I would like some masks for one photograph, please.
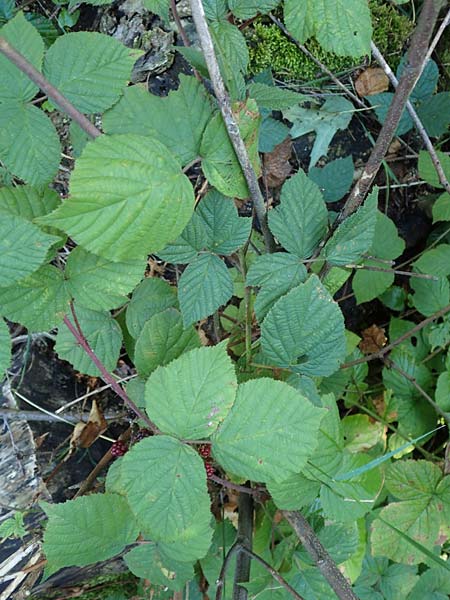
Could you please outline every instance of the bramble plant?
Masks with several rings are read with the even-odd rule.
[[[337,130],[347,128],[356,107],[336,94],[320,106],[305,105],[305,95],[275,86],[269,76],[248,81],[249,52],[239,23],[278,8],[279,0],[202,0],[213,46],[204,38],[200,0],[190,4],[204,54],[192,46],[178,49],[196,70],[195,75],[180,75],[178,89],[160,98],[141,85],[127,86],[139,52],[101,33],[81,32],[62,34],[47,49],[37,29],[19,12],[0,29],[0,161],[13,184],[0,187],[0,315],[33,333],[57,329],[55,352],[81,373],[102,377],[134,413],[143,439],[115,442],[103,493],[92,493],[58,504],[40,503],[47,516],[43,544],[47,577],[66,566],[83,566],[121,554],[131,572],[160,588],[161,598],[186,589],[186,597],[200,597],[200,575],[210,597],[295,598],[383,598],[391,600],[446,597],[450,590],[448,551],[450,507],[450,478],[442,468],[442,452],[423,449],[450,421],[450,242],[447,229],[414,260],[408,291],[395,285],[393,263],[406,248],[393,221],[378,208],[379,189],[362,189],[372,172],[355,185],[343,210],[337,216],[328,209],[348,193],[355,174],[350,156],[317,168]],[[357,58],[371,53],[371,19],[367,0],[304,1],[284,0],[284,24],[300,43],[313,37],[327,52]],[[315,130],[316,138],[308,174],[300,168],[282,185],[278,204],[268,212],[255,182],[261,173],[261,159],[290,133],[294,137]],[[358,304],[376,299],[400,314],[389,321],[390,346],[378,345],[367,358],[358,346],[362,339],[347,329],[340,304],[333,298],[354,273],[351,283]],[[399,112],[383,112],[380,139],[386,143],[377,170],[398,125],[407,97],[421,73],[413,53],[420,42],[422,63],[441,4],[425,0],[406,72],[396,93],[384,98],[391,107],[404,95]],[[71,141],[77,152],[66,198],[62,199],[52,185],[60,167],[60,136],[44,107],[69,113]],[[434,222],[450,222],[449,157],[439,151],[445,181],[436,173],[433,155],[421,150],[418,167],[422,179],[442,192],[432,207]],[[211,510],[210,485],[225,485],[241,495],[238,535],[230,520],[217,521]],[[420,117],[428,120],[424,98],[441,107],[441,94],[434,95],[439,69],[431,59],[415,89],[421,91]],[[181,269],[176,284],[147,273],[149,254]],[[137,374],[123,389],[113,375],[123,344]],[[8,370],[11,354],[9,327],[3,318],[0,322],[0,372]],[[370,390],[367,361],[383,358],[381,398]],[[176,2],[147,0],[146,6],[168,22]],[[205,347],[198,323],[210,319],[216,344]],[[429,134],[439,136],[449,123],[448,105]],[[250,198],[257,218],[237,209],[234,199]],[[406,304],[425,318],[418,322],[399,318]],[[244,502],[261,501],[255,517],[245,517]],[[237,554],[236,581],[233,586],[234,567],[223,556]],[[237,573],[252,558],[251,574]],[[274,118],[279,110],[293,128]],[[38,96],[39,86],[48,98],[44,106]],[[203,80],[212,79],[215,97]],[[416,80],[405,81],[416,68]]]

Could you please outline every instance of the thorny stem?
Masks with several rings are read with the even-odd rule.
[[[274,248],[274,240],[267,223],[266,208],[255,171],[252,165],[244,142],[240,134],[239,128],[232,111],[230,99],[225,87],[220,71],[211,36],[206,20],[202,0],[190,0],[191,12],[198,34],[202,51],[208,70],[214,92],[222,114],[225,126],[246,180],[250,194],[263,234],[267,251],[271,252]]]
[[[115,392],[134,413],[147,424],[148,427],[155,433],[159,433],[159,430],[143,411],[142,412],[128,396],[122,387],[118,384],[113,376],[106,368],[90,346],[81,329],[72,302],[71,309],[75,325],[71,321],[66,314],[63,320],[66,326],[75,338],[78,343],[90,358],[100,372],[103,380],[110,385]]]
[[[93,139],[103,134],[86,116],[76,109],[74,105],[45,78],[27,59],[8,43],[6,39],[0,36],[0,52],[33,81],[42,91],[83,129]]]
[[[430,139],[417,113],[410,100],[406,101],[406,107],[415,125],[421,136],[426,147],[429,152],[432,161],[439,178],[440,182],[446,190],[446,191],[450,193],[450,184],[447,179],[444,172],[438,156]],[[398,87],[398,81],[391,69],[378,48],[372,40],[371,45],[372,54],[383,69],[395,89]]]
[[[296,511],[281,511],[294,530],[306,550],[328,583],[340,600],[358,600],[350,585],[346,579],[321,543],[310,524],[300,512]]]
[[[441,317],[450,312],[450,304],[422,321],[414,327],[388,345],[376,352],[358,359],[342,364],[340,368],[345,369],[377,359],[380,359],[394,348],[414,335],[431,323]]]
[[[251,363],[252,351],[252,320],[253,316],[251,298],[251,289],[249,286],[245,286],[244,291],[245,313],[245,354],[247,367]],[[245,281],[247,275],[246,256],[245,250],[240,250],[239,255],[242,275]]]

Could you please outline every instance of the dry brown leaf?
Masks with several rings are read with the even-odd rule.
[[[362,339],[359,345],[360,350],[365,354],[370,354],[378,351],[386,345],[387,339],[385,335],[385,329],[381,328],[376,325],[372,325],[372,326],[362,331]]]
[[[291,172],[292,168],[289,162],[292,151],[292,141],[290,137],[288,138],[276,146],[272,152],[264,154],[264,173],[268,187],[277,187],[282,185]]]
[[[383,69],[376,67],[370,67],[361,73],[355,82],[355,88],[359,96],[362,97],[373,95],[386,91],[389,87],[389,80]]]
[[[70,446],[72,450],[79,447],[84,448],[90,447],[107,428],[107,423],[102,412],[98,407],[96,400],[93,400],[91,409],[87,422],[80,422],[75,425],[70,441]]]

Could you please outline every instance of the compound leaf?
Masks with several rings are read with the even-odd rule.
[[[358,57],[370,53],[370,44],[372,33],[371,17],[369,8],[366,0],[310,0],[300,3],[295,0],[286,0],[284,8],[285,22],[290,33],[302,43],[313,35],[325,50],[341,55],[347,55]]]
[[[206,474],[202,459],[192,448],[171,437],[161,435],[145,439],[134,445],[123,458],[121,479],[126,490],[128,501],[143,531],[149,535],[153,541],[160,541],[166,544],[177,541],[181,536],[195,537],[195,532],[203,531],[208,528],[211,517],[210,508],[210,501],[206,485]]]
[[[44,54],[45,45],[42,39],[35,27],[28,22],[21,10],[5,25],[0,30],[0,36],[4,38],[30,62],[35,67],[40,70]],[[39,88],[24,73],[2,54],[0,54],[0,104],[5,101],[11,100],[20,101],[27,101],[32,99],[36,94]]]
[[[5,371],[9,368],[11,360],[11,340],[9,330],[4,320],[0,318],[0,380],[3,380],[4,375]]]
[[[142,258],[152,252],[156,252],[180,234],[192,215],[194,203],[193,189],[188,179],[181,171],[179,164],[164,145],[156,140],[133,134],[102,136],[86,145],[82,155],[78,160],[71,178],[70,197],[59,209],[39,220],[45,224],[55,225],[66,231],[81,245],[91,252],[116,261]]]
[[[146,265],[145,259],[132,259],[119,262],[114,262],[91,253],[79,246],[71,252],[66,264],[65,274],[67,279],[67,288],[79,305],[94,310],[108,310],[118,308],[128,301],[127,294],[131,292],[143,277]]]
[[[182,439],[199,439],[209,437],[217,428],[226,416],[234,402],[237,384],[234,368],[224,345],[194,349],[179,357],[168,365],[157,368],[148,379],[145,392],[147,413],[162,431],[176,436]]]
[[[161,259],[171,263],[177,263],[186,264],[193,260],[201,250],[205,249],[208,241],[208,237],[205,229],[204,224],[197,211],[192,214],[191,219],[179,237],[157,254]]]
[[[222,260],[212,253],[204,253],[198,255],[188,266],[183,273],[179,281],[178,296],[184,324],[187,326],[210,315],[229,300],[233,293],[233,282],[226,266]]]
[[[48,522],[45,530],[43,549],[48,561],[48,573],[53,573],[66,566],[83,566],[108,559],[116,555],[123,550],[125,546],[135,541],[139,532],[136,522],[124,498],[115,494],[93,494],[58,504],[51,504],[42,502],[41,505],[48,517]]]
[[[214,190],[209,192],[202,201],[197,209],[197,213],[202,223],[208,237],[207,248],[216,254],[229,255],[245,244],[250,235],[252,218],[248,217],[239,217],[235,206],[233,200]]]
[[[76,307],[76,313],[82,331],[92,349],[109,372],[116,368],[122,342],[122,335],[119,324],[112,318],[109,312],[94,311],[83,307]],[[62,323],[59,327],[56,339],[55,350],[61,359],[66,360],[78,371],[96,377],[101,376],[100,372],[69,330],[66,325]],[[74,319],[70,317],[72,324]]]
[[[43,67],[43,73],[54,86],[83,113],[100,113],[111,107],[118,100],[130,77],[132,68],[139,53],[126,47],[116,39],[107,35],[95,32],[79,31],[65,34],[57,39],[52,45],[46,54]]]
[[[373,242],[377,218],[377,202],[378,190],[376,189],[369,196],[364,204],[355,213],[351,215],[341,223],[331,238],[324,247],[323,253],[323,257],[330,263],[338,266],[350,264],[359,260],[364,253],[368,251]]]
[[[146,321],[155,315],[177,305],[176,288],[172,287],[164,280],[151,277],[145,279],[138,285],[134,291],[126,312],[126,325],[131,335],[136,339],[140,335]]]
[[[213,437],[213,453],[218,462],[229,472],[244,478],[259,481],[281,481],[300,471],[313,452],[316,446],[319,427],[324,411],[315,407],[288,384],[267,378],[261,378],[239,385],[235,402],[229,414]],[[300,437],[303,443],[297,443]]]
[[[162,312],[152,316],[145,324],[136,342],[134,360],[138,372],[141,377],[147,377],[159,366],[166,365],[186,352],[200,345],[200,340],[194,326],[184,329],[181,314],[172,307]]]
[[[343,316],[338,306],[321,283],[317,276],[312,275],[307,282],[298,286],[279,299],[266,316],[261,328],[261,343],[264,354],[271,364],[291,369],[295,372],[307,375],[330,375],[336,371],[346,355],[346,346]]]
[[[120,101],[104,115],[104,125],[106,133],[134,133],[153,137],[165,144],[180,161],[184,165],[194,160],[199,156],[201,140],[206,126],[212,115],[212,107],[204,88],[194,77],[181,74],[180,79],[180,84],[177,90],[169,92],[168,97],[160,97],[149,93],[141,87],[135,86],[126,89]]]
[[[51,181],[58,171],[61,150],[58,135],[51,121],[43,111],[32,105],[17,101],[11,100],[0,104],[0,158],[11,172],[26,182],[37,185]]]
[[[309,179],[303,171],[299,170],[299,172],[288,180],[282,188],[280,205],[273,210],[269,212],[269,228],[283,247],[300,258],[307,258],[311,256],[314,250],[326,231],[328,216],[326,206],[321,193],[317,185]]]
[[[6,287],[27,277],[37,270],[45,261],[48,250],[59,238],[45,233],[36,226],[23,218],[10,214],[2,213],[0,209],[0,287]]]

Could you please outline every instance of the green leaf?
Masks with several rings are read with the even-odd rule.
[[[407,564],[416,564],[422,562],[424,557],[422,552],[387,525],[391,523],[408,537],[430,551],[437,545],[441,545],[446,538],[445,529],[448,524],[448,508],[450,500],[450,478],[441,479],[442,474],[438,466],[423,460],[419,461],[398,461],[388,467],[386,474],[386,487],[400,501],[390,503],[380,511],[379,516],[372,524],[371,542],[374,555],[383,555],[396,561]]]
[[[450,302],[450,286],[447,277],[440,277],[436,280],[430,280],[418,278],[412,278],[411,286],[415,293],[412,297],[413,304],[422,315],[426,316],[430,316],[441,309],[447,306]]]
[[[436,402],[441,408],[443,411],[450,412],[450,371],[443,371],[439,376],[437,380],[436,386],[435,397]]]
[[[181,233],[193,212],[194,196],[191,184],[165,146],[153,139],[130,134],[122,135],[101,136],[88,144],[77,162],[71,178],[70,196],[61,207],[39,221],[45,224],[55,225],[66,231],[81,245],[91,252],[112,260],[127,260],[141,258],[151,252],[156,252]]]
[[[231,11],[238,19],[249,19],[258,14],[265,14],[276,8],[280,2],[280,0],[228,0],[228,4]]]
[[[311,275],[307,282],[298,286],[277,301],[266,317],[261,328],[261,342],[264,354],[271,364],[291,369],[295,372],[307,375],[329,375],[335,372],[346,356],[344,325],[343,317],[338,305],[333,300],[321,283],[317,276]]]
[[[308,0],[300,4],[295,0],[286,0],[284,10],[286,26],[292,35],[302,43],[313,35],[325,50],[341,55],[347,55],[358,57],[370,53],[370,44],[372,33],[371,17],[367,1],[363,0]]]
[[[439,196],[435,202],[432,208],[433,219],[433,223],[440,221],[450,221],[450,194],[446,192]]]
[[[369,255],[385,260],[392,260],[398,257],[404,251],[405,243],[398,235],[396,225],[384,213],[377,211],[375,230],[372,246],[368,251]],[[391,286],[394,281],[394,273],[388,273],[361,269],[356,271],[352,281],[353,289],[358,303],[367,302],[379,296]],[[365,265],[370,266],[380,267],[380,261],[374,261],[370,260],[363,261]]]
[[[180,161],[184,165],[194,160],[199,156],[201,140],[206,126],[212,115],[211,103],[204,88],[194,77],[180,74],[180,84],[177,90],[169,92],[168,97],[160,97],[149,93],[141,87],[133,86],[126,89],[122,98],[115,106],[104,115],[103,123],[105,132],[110,134],[131,133],[149,136],[155,138],[165,145]]]
[[[308,176],[313,182],[317,184],[323,195],[325,202],[335,202],[341,199],[349,190],[353,180],[354,170],[353,161],[351,155],[344,158],[339,158],[328,163],[324,167],[320,168],[314,167],[309,171]]]
[[[25,219],[14,215],[0,212],[0,286],[5,287],[23,279],[35,272],[44,262],[49,248],[58,238],[47,234]]]
[[[56,208],[60,203],[60,199],[57,193],[53,190],[46,187],[34,187],[25,185],[14,187],[0,187],[0,212],[4,212],[21,217],[29,221],[33,221],[37,217],[47,214]]]
[[[61,151],[58,135],[51,121],[43,111],[33,105],[11,100],[0,105],[0,158],[7,168],[24,181],[33,184],[42,184],[51,181],[58,171]]]
[[[212,21],[217,20],[223,19],[226,15],[228,11],[227,0],[203,0],[204,8],[207,19]]]
[[[345,451],[342,456],[342,463],[331,479],[322,475],[320,478],[323,483],[320,493],[321,502],[324,513],[328,518],[341,522],[349,522],[362,517],[371,510],[383,486],[383,478],[379,468],[360,473],[350,479],[340,480],[339,475],[357,469],[370,461],[369,457],[361,453],[357,454],[351,454]],[[314,465],[314,456],[311,461]]]
[[[169,23],[169,0],[144,0],[143,4],[147,10],[162,17],[165,22]]]
[[[315,501],[319,494],[320,486],[320,482],[311,480],[300,474],[295,474],[281,482],[276,482],[268,481],[267,485],[269,492],[278,508],[282,510],[299,510],[304,507],[311,505]]]
[[[325,233],[327,228],[328,214],[322,195],[317,185],[310,180],[303,171],[299,170],[297,174],[287,180],[282,189],[280,205],[269,212],[269,226],[271,231],[285,249],[301,258],[309,258],[312,254]]]
[[[0,313],[11,321],[20,323],[30,331],[48,331],[57,325],[68,310],[70,298],[65,285],[63,274],[55,266],[45,265],[33,274],[10,287],[0,287]]]
[[[145,324],[136,342],[134,357],[134,362],[140,376],[146,378],[159,366],[166,365],[187,351],[200,346],[200,341],[194,326],[184,329],[181,316],[177,310],[171,308],[152,316]]]
[[[0,318],[0,380],[3,380],[4,375],[6,370],[9,368],[11,360],[11,340],[10,336],[9,329],[4,320]]]
[[[212,253],[204,253],[197,256],[184,271],[179,281],[178,294],[184,325],[187,326],[210,315],[229,300],[233,293],[233,282],[226,266],[222,260]]]
[[[124,561],[131,572],[137,577],[151,581],[153,585],[159,585],[172,590],[182,590],[186,582],[194,578],[194,574],[193,565],[189,563],[177,562],[172,562],[168,563],[163,560],[155,544],[149,542],[134,548],[124,556]]]
[[[417,570],[417,566],[411,566],[395,564],[389,565],[389,561],[385,558],[374,558],[370,556],[366,556],[363,563],[363,571],[355,583],[355,592],[361,600],[375,598],[373,588],[381,590],[380,599],[399,600],[409,599],[408,594],[414,586],[418,579]]]
[[[200,154],[202,158],[202,169],[209,182],[223,194],[230,197],[245,198],[249,196],[247,185],[229,137],[221,114],[217,113],[208,123],[203,136],[200,149]],[[256,103],[252,100],[248,100],[246,105],[235,116],[238,122],[241,134],[249,152],[251,162],[257,173],[260,171],[257,134],[259,123],[259,115],[257,111]]]
[[[389,92],[382,93],[369,96],[367,98],[374,109],[377,117],[380,123],[384,123],[393,99],[394,94]],[[413,126],[413,122],[407,110],[404,110],[402,114],[398,125],[395,132],[395,136],[401,136],[408,132]]]
[[[221,73],[225,84],[233,100],[242,99],[245,97],[245,82],[243,77],[246,73],[249,60],[249,53],[245,39],[238,27],[225,20],[212,21],[209,27]]]
[[[74,158],[79,158],[84,148],[91,138],[75,121],[71,121],[69,128],[69,133],[70,141],[72,148],[72,153]]]
[[[402,347],[397,347],[391,352],[390,357],[394,363],[409,375],[421,387],[426,390],[430,387],[432,379],[431,374],[427,367],[419,362],[419,358],[413,356],[411,352]],[[412,398],[416,398],[420,395],[412,382],[407,379],[393,368],[389,369],[386,365],[383,369],[383,382],[386,388],[391,389],[397,397],[406,399],[410,401]]]
[[[324,411],[315,407],[305,398],[285,383],[266,378],[261,378],[239,385],[235,402],[228,416],[212,438],[213,444],[212,449],[215,459],[229,472],[244,478],[256,481],[271,481],[280,482],[301,470],[316,447],[318,431]],[[300,437],[303,443],[297,443]]]
[[[288,109],[283,111],[283,117],[293,123],[290,134],[293,139],[313,131],[317,132],[310,158],[309,169],[315,166],[320,157],[327,154],[329,145],[332,139],[338,130],[343,130],[347,128],[353,115],[354,107],[349,101],[340,96],[332,96],[326,100],[324,104],[319,108],[303,108],[299,106]]]
[[[198,206],[197,213],[202,223],[208,239],[206,246],[210,251],[216,254],[227,255],[231,254],[246,243],[250,235],[252,221],[251,217],[239,217],[236,208],[232,199],[226,197],[219,192],[213,190],[208,193]]]
[[[189,351],[166,366],[159,367],[150,376],[147,382],[145,392],[147,413],[150,417],[163,432],[185,439],[200,439],[209,437],[217,428],[228,413],[235,399],[237,383],[234,368],[224,345],[220,344],[216,346],[199,348]]]
[[[10,537],[17,538],[21,538],[25,537],[28,533],[24,525],[24,515],[22,512],[16,511],[13,517],[8,518],[0,523],[0,540],[2,541],[6,538]]]
[[[444,92],[433,95],[417,108],[418,115],[429,136],[438,137],[446,132],[450,123],[450,92]]]
[[[121,475],[126,491],[129,504],[143,530],[155,541],[161,541],[167,544],[189,533],[192,537],[196,531],[202,531],[210,526],[210,501],[206,485],[206,474],[201,457],[190,447],[171,437],[161,435],[142,440],[131,448],[123,458]]]
[[[176,288],[172,287],[164,280],[151,277],[143,280],[136,288],[133,293],[132,298],[126,312],[126,324],[130,333],[134,338],[138,338],[141,333],[145,323],[153,316],[177,305]]]
[[[254,99],[259,107],[265,108],[271,110],[283,110],[291,107],[305,100],[305,96],[286,88],[282,88],[274,85],[270,85],[254,82],[248,85],[248,93],[250,97]]]
[[[289,134],[289,128],[282,122],[270,117],[267,117],[262,120],[259,133],[258,151],[265,153],[272,152],[276,146],[285,140]]]
[[[446,600],[450,594],[450,574],[441,568],[432,568],[421,574],[419,581],[417,582],[407,600],[423,600],[425,597],[428,600]]]
[[[143,277],[146,265],[145,259],[132,259],[119,262],[114,262],[90,253],[81,247],[76,247],[70,254],[66,264],[65,274],[67,281],[67,287],[72,296],[76,300],[78,305],[98,311],[118,308],[128,301],[128,295]]]
[[[415,270],[421,273],[432,275],[439,277],[446,277],[450,275],[450,244],[440,244],[440,245],[425,251],[420,258],[413,263]]]
[[[48,522],[45,530],[43,549],[48,561],[48,568],[51,574],[66,566],[82,566],[109,559],[121,552],[125,546],[135,541],[139,531],[134,518],[124,498],[115,494],[93,494],[58,504],[51,504],[42,502],[41,506],[48,516]]]
[[[442,188],[442,184],[440,183],[438,175],[430,156],[429,152],[422,150],[419,154],[418,170],[421,178],[434,187]],[[443,152],[436,151],[436,153],[447,178],[450,177],[450,156]]]
[[[116,368],[122,342],[122,334],[118,324],[108,312],[100,312],[76,306],[76,313],[82,331],[92,349],[108,371],[112,371]],[[71,363],[75,370],[96,377],[101,376],[100,372],[69,330],[65,324],[60,324],[56,339],[55,350],[60,358]],[[74,324],[73,319],[70,315],[70,321]]]
[[[131,50],[112,37],[96,32],[79,31],[65,34],[57,39],[46,54],[43,67],[44,76],[81,112],[90,114],[103,112],[117,102],[130,77],[132,68],[137,57],[136,52]]]
[[[177,263],[186,264],[193,260],[201,250],[205,249],[208,242],[208,238],[203,221],[200,217],[197,211],[192,214],[191,219],[179,237],[157,254],[161,259],[171,263]]]
[[[255,313],[259,322],[261,322],[274,303],[282,296],[298,285],[304,282],[307,276],[307,272],[305,266],[297,256],[287,253],[276,253],[257,256],[248,271],[246,281],[248,285],[261,286],[256,298],[255,305]]]
[[[365,252],[367,252],[372,245],[374,237],[377,219],[377,203],[378,191],[376,188],[368,197],[363,206],[359,207],[357,211],[351,215],[341,223],[329,241],[328,241],[323,250],[323,256],[329,263],[340,266],[350,264],[358,261]]]
[[[26,19],[22,11],[19,11],[16,16],[0,29],[0,36],[4,37],[8,42],[39,70],[41,66],[45,48],[43,40],[37,31]],[[38,88],[24,73],[2,54],[0,54],[0,104],[5,101],[27,101],[32,99],[36,95]],[[1,109],[3,112],[3,105]]]

